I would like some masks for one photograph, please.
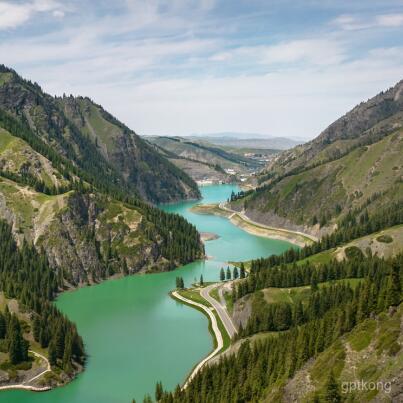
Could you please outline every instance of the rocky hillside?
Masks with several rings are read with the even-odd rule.
[[[247,215],[256,220],[278,226],[310,232],[315,235],[321,235],[332,231],[339,220],[347,216],[351,210],[359,214],[365,211],[370,214],[390,202],[403,200],[402,176],[403,172],[403,80],[392,88],[359,105],[331,125],[315,139],[308,143],[284,152],[270,164],[259,180],[260,186],[257,190],[234,202],[233,207],[240,209],[245,208]]]
[[[11,224],[14,236],[20,246],[26,241],[40,251],[45,251],[51,267],[56,270],[62,281],[71,286],[94,282],[115,274],[125,274],[147,270],[168,270],[203,256],[203,247],[196,229],[180,217],[166,214],[143,201],[139,195],[150,201],[158,202],[198,196],[198,190],[190,178],[162,157],[132,132],[87,98],[53,98],[43,93],[37,85],[23,80],[12,71],[2,67],[0,74],[0,218]]]
[[[136,194],[153,203],[168,202],[189,198],[198,198],[200,195],[196,185],[186,174],[157,153],[132,131],[99,106],[87,98],[77,98],[71,97],[55,98],[43,92],[39,86],[23,79],[10,69],[0,65],[0,109],[11,114],[20,122],[29,127],[40,140],[94,178],[99,178],[99,172],[103,173],[102,181],[105,186],[115,185],[120,188],[126,188],[127,193]]]
[[[392,308],[387,312],[367,320],[355,327],[352,332],[339,339],[323,352],[311,360],[290,379],[285,382],[280,386],[272,388],[264,400],[266,402],[288,402],[292,401],[305,402],[319,401],[326,396],[327,385],[331,370],[338,385],[340,395],[348,401],[367,402],[401,401],[403,394],[403,371],[401,365],[403,354],[401,347],[403,343],[403,308],[402,304],[397,308]]]

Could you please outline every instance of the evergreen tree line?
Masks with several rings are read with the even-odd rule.
[[[145,211],[147,220],[151,222],[154,226],[148,226],[145,230],[147,237],[157,243],[161,253],[170,263],[170,268],[173,269],[179,264],[186,264],[204,256],[204,247],[200,239],[200,236],[195,226],[191,224],[178,214],[168,214],[159,209],[146,206]]]
[[[73,361],[83,363],[85,359],[83,343],[77,332],[76,326],[65,317],[51,302],[63,285],[63,277],[57,275],[49,265],[45,254],[37,252],[35,248],[24,241],[19,249],[12,235],[11,229],[7,222],[0,220],[0,288],[7,298],[16,298],[19,302],[20,306],[25,307],[32,312],[34,338],[45,348],[49,347],[49,356],[53,354],[52,349],[54,345],[57,349],[57,358],[63,359],[63,366],[66,370],[70,369]],[[53,366],[58,361],[52,359]]]
[[[261,331],[282,331],[287,330],[292,327],[300,325],[304,323],[324,316],[327,311],[347,302],[354,298],[358,298],[361,291],[360,285],[357,286],[355,290],[347,283],[340,283],[327,286],[312,292],[307,302],[304,304],[300,301],[294,304],[285,302],[269,304],[265,302],[264,297],[262,292],[258,292],[253,301],[252,308],[252,313],[245,328],[240,330],[239,337],[245,337]]]
[[[183,277],[176,277],[176,288],[179,289],[184,289],[185,287],[185,286],[184,282]],[[201,278],[202,280],[202,277]]]
[[[403,201],[399,201],[392,203],[387,207],[378,209],[375,213],[369,216],[366,209],[357,219],[352,213],[348,213],[345,218],[341,221],[337,230],[330,234],[323,237],[317,242],[297,250],[292,248],[279,255],[273,255],[269,257],[260,259],[252,260],[251,265],[252,272],[256,267],[261,268],[267,268],[283,264],[292,263],[305,258],[348,242],[352,240],[396,225],[403,224]]]
[[[354,278],[363,278],[369,273],[374,273],[375,269],[380,263],[380,259],[364,259],[362,257],[341,261],[333,260],[328,263],[314,264],[308,261],[299,265],[295,262],[291,265],[282,264],[266,270],[265,265],[260,265],[260,261],[253,261],[250,275],[244,281],[239,283],[236,289],[236,300],[250,293],[269,287],[284,288],[305,286],[335,280]]]
[[[43,181],[39,179],[27,172],[25,172],[18,174],[8,171],[0,170],[0,176],[21,184],[32,187],[35,191],[49,195],[56,195],[64,193],[72,189],[72,186],[64,186],[46,185]]]
[[[0,351],[4,352],[8,352],[10,362],[14,365],[27,360],[28,358],[28,352],[29,342],[23,338],[22,326],[16,315],[10,313],[7,304],[4,313],[0,312]]]
[[[165,391],[160,384],[158,387],[158,401],[165,403],[183,402],[190,403],[241,402],[260,401],[270,387],[293,376],[309,359],[318,355],[345,333],[351,331],[353,327],[373,314],[379,313],[391,306],[398,306],[402,299],[402,292],[400,275],[403,264],[403,254],[392,259],[385,261],[375,258],[365,258],[374,269],[366,275],[362,285],[351,291],[346,289],[338,294],[340,301],[338,305],[326,310],[322,317],[314,317],[304,324],[292,327],[281,333],[281,337],[274,335],[252,344],[248,341],[244,342],[237,353],[222,357],[218,364],[205,366],[192,380],[184,391],[177,387],[174,393]],[[377,264],[373,265],[372,260],[377,260]]]

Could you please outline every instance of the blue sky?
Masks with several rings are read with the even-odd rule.
[[[289,1],[285,0],[97,0],[0,0],[0,62],[12,67],[25,77],[37,82],[50,94],[86,95],[99,103],[140,134],[173,134],[177,135],[231,131],[305,138],[314,138],[329,124],[360,102],[393,85],[403,78],[403,0],[320,0]]]

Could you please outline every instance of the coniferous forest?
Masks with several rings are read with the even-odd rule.
[[[36,251],[32,245],[24,243],[21,248],[18,248],[11,231],[11,227],[4,221],[0,220],[0,285],[7,298],[16,298],[19,302],[21,308],[25,308],[31,312],[34,338],[44,348],[49,348],[49,357],[52,365],[59,365],[67,372],[72,371],[72,366],[84,364],[85,356],[82,339],[78,334],[75,326],[52,304],[52,300],[62,288],[61,277],[50,268],[45,255]],[[8,351],[11,364],[16,364],[27,359],[28,341],[23,338],[20,324],[15,315],[11,315],[7,308],[0,316],[0,338],[3,342],[1,345],[4,351]]]
[[[254,304],[253,311],[246,327],[240,331],[240,338],[263,331],[280,332],[260,342],[243,342],[238,352],[220,359],[218,364],[206,366],[195,377],[185,389],[178,388],[173,392],[161,391],[161,387],[157,388],[161,402],[239,402],[260,401],[270,389],[279,382],[291,377],[311,358],[316,356],[330,346],[340,337],[371,316],[377,315],[388,309],[398,307],[402,301],[403,277],[403,254],[384,261],[377,257],[357,258],[341,262],[336,262],[316,268],[307,264],[303,266],[263,268],[254,272],[238,286],[238,297],[244,293],[267,287],[295,287],[303,285],[311,285],[311,293],[307,304],[265,304],[261,301]],[[316,401],[332,402],[341,401],[340,395],[337,391],[337,400],[329,400],[325,397],[315,396]],[[362,279],[354,288],[347,281],[352,278]],[[317,288],[317,281],[329,281],[328,285],[322,288]],[[346,281],[334,283],[336,279]],[[318,278],[312,282],[313,277]]]

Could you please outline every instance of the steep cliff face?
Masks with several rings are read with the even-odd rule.
[[[92,176],[97,176],[102,171],[104,183],[125,187],[128,193],[139,194],[145,199],[154,203],[170,202],[190,198],[199,198],[200,194],[194,181],[183,172],[157,153],[132,131],[108,113],[100,106],[95,104],[87,98],[75,98],[71,97],[55,98],[43,92],[38,85],[24,80],[13,71],[0,65],[0,109],[8,112],[27,124],[44,142]]]
[[[72,194],[67,197],[65,206],[55,213],[46,228],[39,234],[35,231],[36,245],[46,250],[50,262],[53,267],[72,268],[65,278],[74,285],[86,282],[93,282],[112,275],[133,273],[144,270],[163,270],[169,268],[169,261],[163,257],[160,249],[161,237],[150,239],[145,235],[145,229],[150,223],[135,209],[127,207],[121,203],[105,198],[101,198],[93,194],[84,195]]]
[[[34,244],[38,250],[45,250],[50,263],[68,283],[74,286],[89,282],[95,282],[115,274],[126,274],[146,270],[165,270],[170,268],[170,263],[163,255],[161,248],[163,237],[157,233],[150,237],[150,229],[154,227],[153,223],[147,220],[142,211],[114,200],[109,197],[92,193],[82,194],[74,191],[52,196],[43,194],[4,178],[0,178],[0,217],[5,219],[12,225],[14,233],[20,244],[25,240]]]

